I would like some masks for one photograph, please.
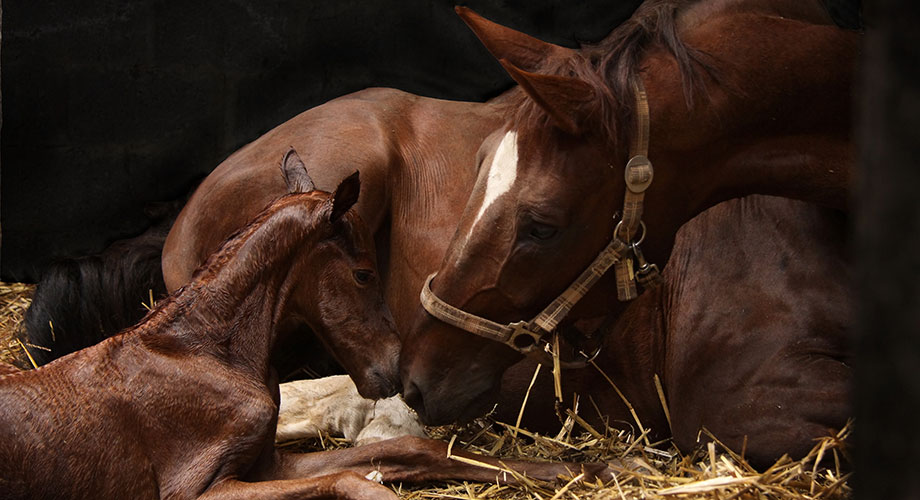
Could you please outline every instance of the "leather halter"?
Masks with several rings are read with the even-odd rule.
[[[653,169],[647,157],[649,137],[649,111],[647,97],[642,81],[637,77],[633,83],[636,99],[636,116],[638,132],[631,142],[630,157],[625,169],[626,191],[622,216],[615,228],[610,242],[568,288],[531,320],[501,324],[467,312],[446,303],[432,292],[430,286],[437,273],[431,274],[426,280],[420,295],[421,304],[427,312],[444,323],[506,345],[525,355],[537,356],[546,361],[549,344],[543,338],[554,331],[574,306],[599,280],[611,267],[615,268],[618,297],[621,301],[631,300],[637,297],[636,280],[646,288],[656,287],[661,279],[657,266],[646,262],[639,247],[645,236],[645,224],[641,221],[645,189],[652,183]],[[583,360],[564,363],[568,367],[583,367],[599,353],[599,348],[594,353],[584,356]],[[633,270],[633,257],[639,264],[638,270]]]

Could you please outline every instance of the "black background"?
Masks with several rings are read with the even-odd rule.
[[[327,1],[241,0],[170,1],[142,0],[4,0],[3,4],[2,63],[3,120],[2,139],[2,277],[6,280],[32,280],[53,257],[99,251],[113,239],[138,233],[148,224],[141,209],[146,202],[180,197],[232,151],[301,111],[339,95],[370,86],[390,86],[433,97],[483,100],[510,86],[510,81],[453,13],[451,0],[331,0]],[[915,2],[879,0],[874,3],[880,28],[874,31],[870,15],[862,116],[863,170],[856,194],[857,212],[854,258],[860,294],[857,446],[859,498],[916,498],[920,490],[914,464],[919,447],[915,426],[920,402],[918,275],[918,128],[920,83],[917,31],[920,13]],[[598,2],[483,0],[464,3],[496,21],[563,45],[602,37],[634,9],[638,1]],[[856,1],[831,2],[845,25],[858,23]]]
[[[140,233],[148,224],[142,208],[149,202],[182,197],[227,155],[298,113],[337,96],[371,86],[394,87],[418,94],[451,99],[484,100],[511,86],[511,82],[453,11],[454,0],[420,0],[214,0],[178,1],[136,0],[4,0],[3,5],[2,90],[3,94],[2,185],[2,279],[10,281],[33,281],[52,258],[98,252],[115,239]],[[469,7],[498,22],[565,46],[600,39],[634,10],[638,1],[485,0],[466,2]]]

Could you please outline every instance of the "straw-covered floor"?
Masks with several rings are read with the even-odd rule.
[[[34,285],[18,283],[8,283],[0,282],[0,361],[24,367],[29,365],[24,353],[23,346],[16,336],[26,310],[31,303],[31,298],[34,291]]]
[[[520,486],[457,482],[440,483],[420,486],[392,485],[401,498],[417,500],[428,499],[598,499],[674,499],[697,498],[726,500],[741,499],[836,499],[852,497],[846,440],[852,430],[850,425],[835,435],[817,441],[808,457],[795,461],[784,458],[765,471],[756,471],[744,461],[743,450],[727,450],[712,434],[701,432],[699,450],[684,456],[667,442],[650,443],[643,432],[591,427],[570,410],[559,433],[554,436],[536,435],[514,426],[484,418],[467,425],[428,429],[431,436],[450,441],[452,449],[465,448],[482,454],[505,458],[582,462],[606,462],[619,472],[614,479],[601,484],[584,481],[577,470],[572,470],[572,477],[550,484],[519,477],[511,470],[496,470],[496,476],[518,477]],[[29,362],[16,335],[24,313],[30,302],[34,286],[14,283],[0,283],[0,360],[26,366]],[[347,446],[343,440],[332,436],[281,445],[288,449],[308,451]],[[633,428],[642,428],[637,421]]]
[[[403,498],[415,500],[430,499],[589,499],[602,500],[625,499],[676,499],[699,498],[725,500],[744,499],[843,499],[852,497],[846,443],[851,430],[849,425],[836,435],[817,441],[807,457],[794,461],[785,457],[765,471],[755,471],[739,454],[727,449],[711,434],[701,432],[699,449],[689,455],[683,455],[667,443],[647,443],[644,435],[608,428],[599,431],[573,418],[568,420],[572,430],[555,436],[539,436],[516,427],[484,418],[469,425],[429,428],[430,435],[451,442],[453,447],[461,447],[481,454],[507,458],[579,462],[606,462],[618,473],[614,479],[603,483],[583,481],[578,470],[556,483],[545,483],[518,476],[512,469],[496,470],[496,476],[517,477],[521,484],[513,486],[462,482],[451,482],[419,486],[394,485],[393,489]],[[326,437],[285,444],[281,446],[298,450],[331,449],[348,445],[343,440]]]

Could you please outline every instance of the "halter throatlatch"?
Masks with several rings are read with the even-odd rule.
[[[614,231],[613,240],[620,239],[629,245],[632,255],[625,255],[615,264],[618,300],[623,301],[634,300],[638,295],[636,285],[637,280],[646,288],[657,286],[661,279],[657,266],[646,261],[639,247],[645,236],[645,226],[642,221],[644,194],[654,178],[651,161],[647,158],[649,140],[650,116],[647,95],[641,80],[637,77],[632,83],[636,97],[636,121],[638,132],[632,139],[630,149],[630,159],[627,163],[624,173],[626,188],[622,218],[618,223]],[[639,268],[634,270],[634,258]]]
[[[447,324],[506,345],[527,356],[536,356],[544,362],[552,359],[547,354],[549,343],[543,338],[553,332],[576,304],[600,279],[611,267],[615,268],[618,298],[623,302],[637,297],[636,280],[645,288],[657,286],[661,279],[657,266],[646,261],[639,247],[645,236],[645,226],[642,220],[644,193],[653,180],[653,168],[647,157],[649,134],[649,111],[646,93],[641,81],[637,78],[633,84],[637,101],[636,115],[638,131],[631,144],[629,160],[625,169],[626,192],[622,216],[615,228],[610,242],[564,292],[531,320],[501,324],[467,312],[446,303],[432,292],[430,286],[437,273],[431,274],[426,280],[420,295],[421,304],[428,313]],[[563,363],[564,367],[583,367],[599,353],[599,349],[578,361]]]

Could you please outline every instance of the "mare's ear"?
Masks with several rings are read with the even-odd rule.
[[[596,92],[590,84],[578,78],[554,75],[547,75],[528,72],[519,68],[509,61],[502,58],[500,62],[506,70],[519,85],[524,92],[549,114],[555,125],[569,134],[576,135],[581,132],[591,108],[590,105],[596,100]]]
[[[493,56],[498,60],[505,59],[512,62],[517,67],[532,71],[537,70],[544,59],[555,56],[568,57],[575,52],[568,48],[546,42],[488,20],[463,6],[456,6],[455,11],[471,29]]]
[[[330,213],[330,221],[334,223],[338,221],[357,201],[360,193],[360,186],[359,171],[355,171],[354,173],[342,181],[336,189],[332,201],[332,209]]]
[[[284,156],[281,165],[282,171],[289,193],[301,193],[310,192],[316,189],[314,183],[309,175],[303,162],[292,146]]]

